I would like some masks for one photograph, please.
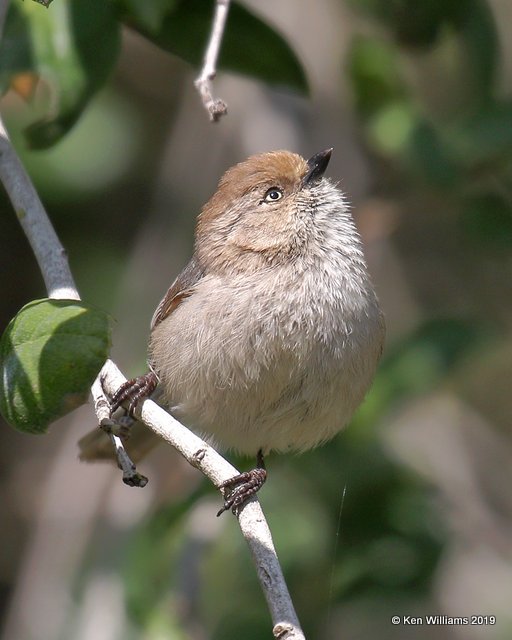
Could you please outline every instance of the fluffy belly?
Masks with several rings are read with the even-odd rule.
[[[159,374],[165,400],[174,415],[191,428],[224,447],[253,455],[259,450],[298,451],[309,449],[329,439],[342,429],[364,397],[373,376],[380,351],[380,335],[377,331],[369,346],[368,318],[360,332],[357,323],[352,323],[348,332],[344,323],[329,327],[329,333],[316,325],[314,332],[301,317],[285,328],[278,315],[266,315],[261,309],[256,313],[249,313],[246,302],[244,309],[245,320],[241,322],[236,307],[231,310],[212,304],[211,295],[207,303],[211,312],[203,322],[197,323],[197,316],[203,312],[199,296],[194,296],[154,329],[150,352]],[[364,358],[360,347],[365,343]]]
[[[269,372],[265,372],[260,379],[245,388],[235,387],[210,389],[209,395],[200,397],[188,390],[176,390],[170,403],[172,411],[175,415],[211,441],[246,454],[254,455],[258,450],[295,451],[307,450],[329,439],[342,429],[361,400],[364,393],[356,400],[339,375],[321,381],[316,375],[314,380],[308,375],[298,378],[294,377],[285,384]]]

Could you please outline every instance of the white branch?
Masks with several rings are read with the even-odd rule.
[[[206,50],[202,69],[199,76],[195,81],[195,85],[201,97],[204,106],[210,116],[211,121],[215,122],[219,120],[221,116],[227,114],[227,105],[223,100],[214,98],[212,92],[212,80],[215,78],[217,61],[223,36],[230,4],[230,0],[216,0],[215,9],[210,36]]]
[[[283,640],[304,640],[304,636],[292,603],[276,553],[269,528],[257,499],[253,497],[240,511],[237,517],[243,534],[254,558],[258,576],[272,616],[274,637]],[[177,449],[190,464],[197,468],[211,480],[217,488],[222,482],[238,474],[238,471],[209,445],[190,431],[156,403],[148,399],[141,403],[136,410],[137,417],[154,432]],[[104,389],[111,396],[126,380],[115,364],[108,359],[100,374]]]
[[[79,300],[80,298],[69,267],[65,250],[61,244],[45,211],[40,199],[9,138],[0,116],[0,178],[8,194],[19,221],[30,243],[40,268],[50,298]]]

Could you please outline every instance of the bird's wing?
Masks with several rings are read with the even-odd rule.
[[[173,312],[185,298],[191,295],[195,284],[205,275],[205,271],[199,265],[196,259],[192,258],[188,264],[177,277],[158,306],[153,316],[151,325],[152,329]],[[81,460],[90,461],[95,461],[103,459],[116,460],[115,454],[110,438],[101,430],[97,428],[94,431],[82,438],[79,442]],[[138,461],[154,446],[161,440],[139,422],[135,422],[130,428],[131,434],[126,446],[128,453],[134,462]],[[158,390],[150,396],[158,402]],[[126,384],[139,380],[135,378]]]
[[[151,323],[151,330],[153,330],[159,323],[170,315],[179,305],[182,301],[191,295],[194,286],[205,274],[205,270],[201,267],[196,259],[193,256],[187,265],[176,278],[159,304],[153,316]]]

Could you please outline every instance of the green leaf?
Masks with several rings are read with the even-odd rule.
[[[229,14],[220,53],[219,68],[256,77],[272,85],[287,86],[303,93],[307,93],[307,82],[301,65],[293,51],[282,36],[247,9],[236,3],[232,3]],[[132,3],[124,0],[126,22],[159,46],[196,66],[200,66],[209,36],[215,3],[211,0],[177,0],[162,18],[158,29],[149,29],[140,16],[140,12],[132,12]]]
[[[91,385],[108,355],[110,344],[110,319],[104,312],[90,307],[78,301],[42,299],[31,302],[22,308],[6,329],[0,341],[0,412],[13,427],[27,433],[44,433],[51,422],[71,411],[85,402]]]
[[[32,73],[48,87],[50,95],[45,118],[31,125],[26,132],[28,143],[34,148],[45,148],[54,144],[75,124],[92,97],[105,82],[117,58],[120,45],[120,28],[114,3],[104,0],[60,0],[47,10],[33,2],[12,2],[6,23],[5,36],[0,46],[0,88],[4,91],[15,81],[18,74]]]
[[[355,98],[358,114],[367,117],[372,115],[390,104],[406,98],[409,92],[401,72],[398,54],[396,47],[371,37],[356,36],[351,43],[348,59],[348,72]]]

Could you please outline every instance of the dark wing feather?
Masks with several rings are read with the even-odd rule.
[[[151,330],[173,312],[183,300],[190,296],[193,290],[193,286],[205,275],[205,270],[201,267],[196,259],[193,257],[177,277],[158,306],[153,316],[151,324]]]

